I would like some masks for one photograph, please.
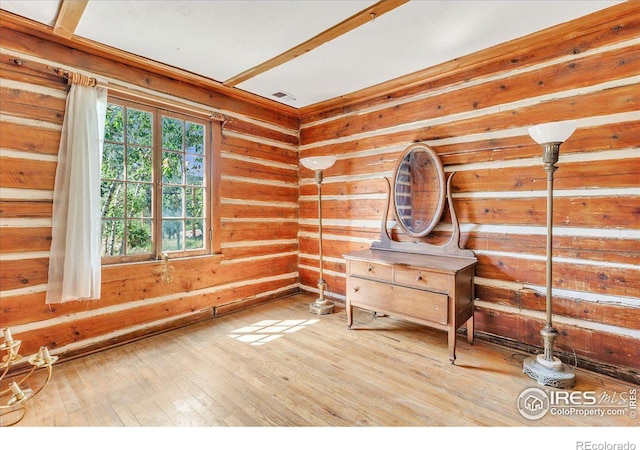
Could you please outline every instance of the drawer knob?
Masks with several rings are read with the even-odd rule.
[[[374,269],[372,265],[369,265],[368,270],[368,272],[372,272]]]
[[[358,287],[354,287],[353,291],[356,292],[358,292],[360,288]]]
[[[423,279],[423,278],[421,274],[418,274],[416,278],[416,281],[422,281]]]

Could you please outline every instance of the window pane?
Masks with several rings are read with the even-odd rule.
[[[123,180],[124,178],[124,145],[104,143],[103,156],[101,166],[101,178]]]
[[[163,175],[162,182],[169,184],[183,184],[183,174],[184,170],[183,161],[183,153],[169,152],[163,152],[162,171]]]
[[[123,143],[124,141],[123,106],[109,104],[106,111],[105,134],[104,140]]]
[[[202,188],[189,187],[186,191],[186,217],[195,218],[200,218],[204,217],[204,189]]]
[[[200,249],[204,248],[204,232],[203,230],[204,222],[201,218],[196,220],[186,220],[186,249]]]
[[[209,239],[210,219],[207,215],[210,198],[206,176],[209,162],[208,141],[211,132],[210,125],[177,113],[163,111],[156,107],[117,99],[107,105],[104,150],[101,169],[102,253],[104,257],[113,257],[104,263],[144,260],[164,251],[179,252],[180,256],[203,253],[210,246]]]
[[[152,114],[149,112],[141,111],[133,109],[127,109],[127,142],[130,144],[136,144],[146,146],[151,146],[153,137],[152,130]]]
[[[184,231],[183,229],[184,221],[180,220],[163,220],[162,229],[162,251],[169,251],[182,250],[184,245],[183,241]]]
[[[204,154],[204,125],[187,122],[186,125],[186,152],[190,153],[199,154]]]
[[[127,254],[131,254],[152,253],[152,224],[151,220],[133,220],[128,221],[127,234]]]
[[[129,183],[127,186],[127,217],[146,218],[152,218],[152,184],[134,183]]]
[[[183,149],[183,126],[184,122],[182,120],[168,117],[162,117],[162,143],[163,149],[182,151]]]
[[[101,204],[102,218],[124,218],[124,182],[108,181],[101,181]]]
[[[144,181],[152,181],[152,164],[153,152],[152,148],[139,147],[135,146],[130,146],[127,150],[127,180]]]
[[[101,250],[102,256],[114,256],[123,254],[124,244],[124,220],[103,220],[102,223]]]
[[[173,186],[163,186],[162,191],[162,211],[163,217],[183,217],[184,207],[183,209],[184,188]]]
[[[194,155],[186,154],[186,184],[199,186],[203,185],[204,177],[204,170],[203,157]]]

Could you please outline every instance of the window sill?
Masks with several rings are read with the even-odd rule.
[[[146,260],[134,261],[125,261],[102,263],[101,265],[103,268],[108,267],[135,266],[139,265],[152,264],[160,264],[164,262],[164,259],[159,259]],[[173,258],[169,257],[169,262],[180,261],[197,260],[208,259],[219,260],[225,257],[223,253],[213,253],[209,254],[190,256],[185,256],[177,257]]]

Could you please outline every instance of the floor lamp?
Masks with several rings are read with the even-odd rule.
[[[553,174],[558,168],[554,165],[558,162],[560,145],[573,134],[576,128],[576,121],[564,121],[544,124],[531,127],[528,131],[531,137],[543,147],[543,157],[544,169],[547,173],[547,232],[546,255],[546,323],[540,332],[543,340],[544,354],[526,358],[523,363],[523,372],[542,385],[560,388],[572,388],[575,384],[575,375],[572,369],[553,356],[553,344],[559,332],[552,326],[552,240],[553,218]]]
[[[318,222],[319,236],[318,240],[319,254],[319,282],[318,280],[319,297],[315,302],[310,305],[310,312],[318,315],[331,314],[334,310],[334,303],[324,298],[324,292],[327,286],[323,278],[323,263],[322,240],[322,217],[321,194],[321,186],[323,178],[323,171],[331,167],[336,161],[336,157],[326,156],[318,156],[314,157],[309,157],[300,159],[300,163],[305,167],[315,172],[315,180],[317,184],[318,192]]]

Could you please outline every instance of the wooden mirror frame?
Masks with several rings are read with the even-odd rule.
[[[388,228],[388,221],[392,200],[394,204],[394,218],[403,231],[407,232],[396,216],[395,195],[395,181],[397,177],[397,168],[395,172],[393,187],[390,178],[384,178],[387,183],[388,194],[386,208],[381,219],[381,241],[373,241],[370,248],[374,250],[378,250],[433,255],[442,255],[476,259],[474,252],[460,247],[460,229],[452,198],[451,185],[455,172],[451,173],[445,183],[444,178],[444,170],[441,162],[434,150],[424,144],[417,143],[410,146],[404,151],[398,164],[398,168],[408,153],[418,148],[425,149],[431,155],[438,172],[440,186],[440,193],[443,197],[427,232],[421,232],[419,236],[407,234],[415,238],[411,241],[398,241],[393,239]],[[445,196],[449,207],[452,225],[452,232],[447,242],[441,245],[432,244],[424,242],[418,238],[426,236],[439,222],[443,213]]]
[[[445,205],[446,192],[445,175],[442,163],[436,152],[430,147],[421,143],[411,145],[404,151],[399,160],[394,172],[393,183],[391,190],[393,197],[393,204],[395,220],[404,233],[412,237],[423,237],[429,234],[441,220]],[[398,210],[397,191],[397,185],[398,179],[405,161],[412,154],[417,152],[424,152],[427,156],[429,161],[436,172],[437,180],[437,198],[433,201],[435,210],[427,225],[423,229],[416,231],[409,229],[405,221],[401,220],[401,215]],[[429,209],[434,209],[431,205]],[[429,220],[427,216],[425,219]]]

